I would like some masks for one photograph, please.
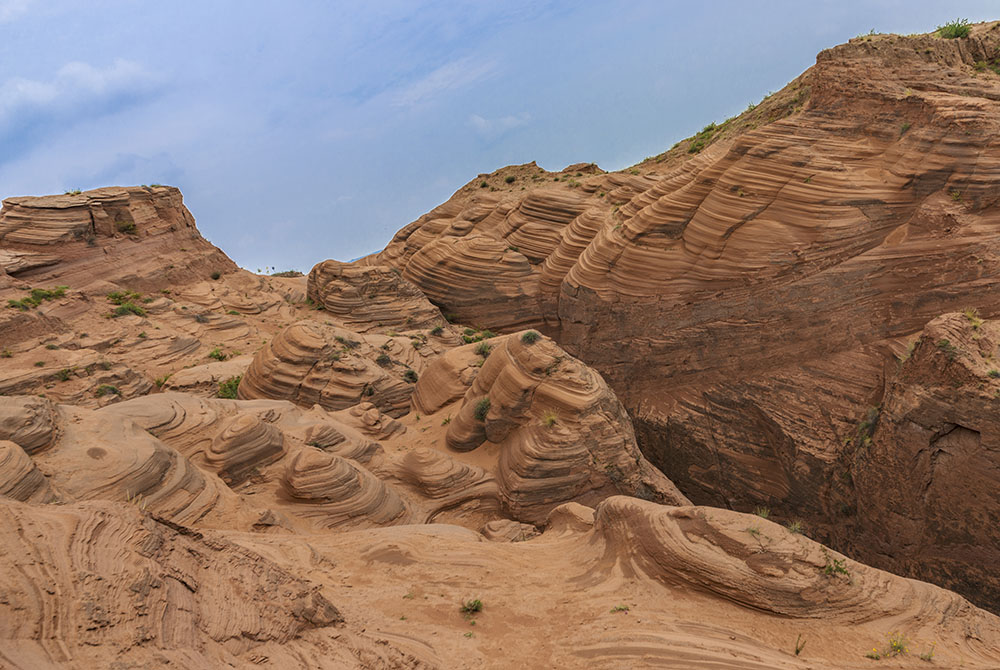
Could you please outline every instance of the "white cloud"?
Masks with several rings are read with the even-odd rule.
[[[35,0],[0,0],[0,24],[12,21],[25,14]]]
[[[479,63],[470,58],[466,58],[443,65],[422,78],[408,85],[403,89],[392,94],[392,103],[396,106],[411,107],[438,97],[446,93],[466,87],[485,78],[494,70],[493,62]]]
[[[70,62],[59,69],[52,80],[41,81],[15,77],[0,85],[0,141],[13,148],[17,145],[27,149],[40,131],[44,135],[49,126],[65,127],[82,120],[117,112],[150,94],[158,85],[157,80],[136,63],[119,59],[108,67],[102,69],[83,62]]]
[[[468,120],[468,124],[481,136],[486,139],[493,139],[513,129],[527,125],[531,119],[530,113],[522,113],[517,115],[510,115],[493,119],[488,119],[476,114],[471,115]]]

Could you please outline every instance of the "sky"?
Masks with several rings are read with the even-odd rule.
[[[203,235],[246,269],[307,270],[323,259],[349,260],[381,249],[397,230],[440,203],[478,174],[533,160],[550,171],[578,162],[595,162],[606,170],[620,169],[662,151],[712,121],[723,120],[780,88],[814,63],[817,52],[871,30],[900,33],[926,32],[957,17],[976,21],[1000,18],[997,0],[795,0],[675,2],[668,0],[357,1],[285,0],[281,2],[209,0],[154,3],[135,0],[0,0],[0,197],[46,194],[111,185],[166,184],[180,187]]]

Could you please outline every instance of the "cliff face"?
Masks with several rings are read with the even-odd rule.
[[[1000,239],[994,234],[1000,219],[1000,78],[991,67],[1000,52],[1000,30],[996,23],[975,26],[968,38],[868,36],[820,53],[814,67],[762,104],[719,126],[711,126],[674,149],[620,173],[595,174],[575,166],[550,174],[530,164],[482,176],[457,192],[451,200],[404,228],[372,262],[394,264],[445,311],[494,329],[537,326],[602,373],[630,409],[643,452],[694,501],[746,510],[765,504],[783,518],[804,518],[821,537],[846,544],[854,512],[875,505],[844,476],[854,455],[845,446],[872,408],[882,404],[904,344],[940,314],[975,306],[986,317],[1000,312]],[[963,592],[1000,607],[975,579]],[[938,582],[958,586],[966,579],[949,570]],[[488,308],[474,302],[486,282]]]

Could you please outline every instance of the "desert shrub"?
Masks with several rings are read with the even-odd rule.
[[[210,276],[212,280],[217,280],[221,277],[221,273],[217,271],[216,272],[212,272]]]
[[[98,397],[102,397],[106,395],[120,395],[120,391],[113,385],[104,384],[97,387],[94,394]]]
[[[440,336],[443,332],[443,327],[439,326],[435,326],[429,333],[433,336]]]
[[[483,341],[476,347],[476,353],[484,358],[488,357],[491,351],[492,347],[487,342]]]
[[[227,356],[218,346],[208,353],[208,357],[212,358],[219,361],[223,361],[226,360]]]
[[[410,383],[416,383],[418,380],[418,375],[415,371],[411,369],[407,369],[403,374],[403,379]]]
[[[125,302],[120,304],[111,312],[111,317],[116,318],[130,314],[133,314],[139,316],[145,316],[146,312],[142,307],[131,302]]]
[[[516,177],[512,175],[510,175],[505,178],[505,183],[510,184],[514,183],[516,179]]]
[[[480,421],[484,421],[491,407],[491,402],[489,397],[483,397],[476,405],[474,411],[475,418]]]
[[[137,233],[137,228],[135,222],[123,221],[117,221],[115,225],[117,230],[125,234],[131,235]]]
[[[939,37],[946,39],[964,38],[968,36],[970,32],[970,22],[966,19],[957,19],[937,28],[936,32]]]
[[[471,614],[481,612],[483,608],[483,603],[478,599],[474,599],[463,602],[460,609],[465,614]]]
[[[536,342],[541,338],[540,334],[535,331],[528,331],[521,335],[521,339],[522,343],[530,345]]]
[[[216,397],[228,399],[237,399],[237,390],[241,380],[242,376],[234,376],[219,384],[219,389]]]
[[[18,309],[24,312],[37,307],[44,301],[50,301],[64,296],[68,286],[57,286],[52,289],[47,289],[35,288],[30,291],[28,296],[20,300],[8,300],[8,307]]]

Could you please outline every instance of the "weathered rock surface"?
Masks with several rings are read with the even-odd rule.
[[[359,266],[328,260],[314,266],[309,274],[308,285],[308,296],[316,305],[321,306],[347,328],[360,332],[384,332],[396,330],[429,329],[447,324],[439,309],[430,303],[424,294],[411,283],[401,277],[397,269],[386,266]]]
[[[401,230],[372,262],[394,264],[444,310],[498,331],[535,325],[606,377],[631,413],[643,453],[694,501],[747,510],[767,505],[785,519],[803,518],[815,535],[848,548],[855,493],[847,476],[851,451],[847,442],[883,398],[901,349],[934,317],[972,305],[988,318],[1000,313],[1000,238],[996,237],[1000,199],[1000,81],[987,66],[1000,48],[1000,23],[976,25],[967,39],[886,35],[863,37],[820,53],[814,67],[756,108],[716,126],[623,174],[537,175],[514,183],[483,196],[477,180],[462,188],[446,203]],[[968,576],[956,566],[932,573],[945,586],[970,581],[962,592],[1000,611],[1000,601],[973,586],[980,571],[971,559]],[[491,265],[499,289],[487,289],[482,307],[474,306],[475,281]]]

